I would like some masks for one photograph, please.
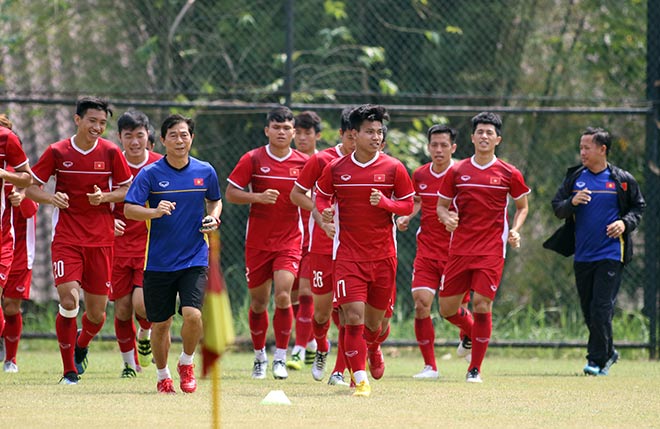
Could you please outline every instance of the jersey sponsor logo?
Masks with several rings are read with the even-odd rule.
[[[111,282],[109,281],[105,283],[105,285],[107,288],[111,288]]]
[[[579,181],[575,183],[576,187],[581,188],[585,187],[586,183],[582,181]]]
[[[341,176],[340,175],[341,180],[345,181],[349,181],[351,179],[351,175],[345,174]]]
[[[373,177],[374,182],[378,183],[381,182],[385,182],[385,174],[374,174],[374,179]]]
[[[105,168],[105,162],[101,161],[95,161],[93,165],[94,170],[104,170]]]
[[[3,281],[7,279],[5,278],[7,278],[5,274],[1,273],[0,274],[0,279],[4,280]]]
[[[500,185],[501,183],[501,179],[498,177],[489,177],[489,183],[492,185]]]
[[[289,171],[289,175],[294,177],[298,177],[299,175],[299,169],[295,168],[290,168]]]
[[[162,188],[167,188],[170,184],[170,182],[168,181],[162,181],[158,182],[158,185]]]
[[[26,289],[24,286],[17,286],[16,289],[17,292],[23,293]]]
[[[466,182],[470,180],[471,178],[471,176],[467,175],[463,175],[459,178],[463,181]]]
[[[348,351],[349,350],[345,351],[345,355],[350,358],[357,356],[358,352],[357,350],[352,350]]]
[[[292,264],[293,268],[297,270],[299,266],[298,263],[294,262],[292,262]]]
[[[422,182],[419,186],[421,190],[425,190],[428,186],[427,184],[423,183]]]
[[[491,285],[490,288],[493,292],[496,292],[498,287],[496,286],[498,285]]]
[[[64,161],[63,164],[64,167],[69,168],[73,166],[73,162],[71,161]]]
[[[262,172],[266,174],[270,172],[270,168],[268,167],[262,167],[260,168],[261,172]]]
[[[194,186],[204,186],[204,179],[202,178],[194,178],[193,180]]]

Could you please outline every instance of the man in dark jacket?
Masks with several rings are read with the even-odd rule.
[[[567,227],[574,228],[575,240],[574,272],[582,310],[589,332],[587,362],[583,372],[588,375],[606,375],[619,356],[613,346],[612,331],[612,321],[614,306],[621,281],[623,266],[631,260],[632,254],[631,232],[638,226],[645,206],[645,202],[635,178],[628,172],[608,163],[607,158],[611,145],[611,135],[603,129],[589,127],[583,133],[580,140],[580,157],[583,165],[569,168],[563,182],[552,201],[554,212],[557,217],[566,219]]]

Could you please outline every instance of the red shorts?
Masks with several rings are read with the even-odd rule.
[[[113,301],[128,295],[133,292],[134,287],[142,287],[144,274],[144,257],[114,257],[112,273],[112,285],[110,290],[109,299]]]
[[[268,251],[250,248],[245,248],[246,268],[246,276],[248,288],[252,289],[262,285],[273,278],[273,271],[284,270],[288,271],[297,277],[301,256],[301,249],[295,249],[276,251]]]
[[[446,266],[441,285],[439,295],[444,297],[464,294],[468,294],[470,290],[474,291],[493,300],[497,292],[502,275],[504,264],[504,259],[500,256],[451,256]]]
[[[339,305],[354,302],[364,302],[379,310],[385,310],[392,305],[396,287],[396,277],[397,261],[396,256],[376,261],[335,261],[334,268],[334,295]]]
[[[13,260],[14,249],[13,248],[13,239],[10,234],[6,237],[2,236],[2,245],[0,257],[0,287],[4,287],[7,283]]]
[[[438,260],[430,258],[420,257],[416,257],[414,262],[411,291],[420,290],[426,290],[435,295],[439,288],[447,261]],[[462,302],[467,304],[470,300],[470,294],[466,293]]]
[[[29,299],[32,276],[32,270],[27,268],[23,269],[11,270],[6,286],[4,288],[3,296],[8,298],[25,300]]]
[[[11,269],[11,260],[8,265],[3,262],[5,261],[1,262],[0,263],[0,287],[4,288],[7,285],[10,271]]]
[[[392,291],[392,295],[384,315],[384,318],[390,319],[393,315],[393,313],[396,301],[397,293],[396,284]]]
[[[314,254],[310,254],[309,262],[312,275],[312,293],[315,295],[324,295],[333,292],[333,264],[332,255],[328,255]]]
[[[302,278],[309,280],[311,280],[310,258],[310,254],[307,250],[303,250],[302,255],[299,266],[298,274],[293,284],[292,291],[298,290],[299,286],[299,279]]]
[[[113,254],[113,246],[97,247],[85,247],[53,242],[51,246],[53,274],[56,286],[67,282],[76,281],[80,283],[82,289],[89,293],[100,295],[108,295],[111,287],[111,278]]]

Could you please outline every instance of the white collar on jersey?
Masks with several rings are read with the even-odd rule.
[[[444,176],[449,169],[454,163],[454,162],[453,158],[452,158],[447,168],[443,171],[439,173],[436,173],[433,169],[433,162],[429,163],[429,170],[431,174],[432,175],[437,178]]]
[[[289,146],[289,150],[288,152],[285,156],[280,158],[276,156],[271,152],[270,147],[270,143],[266,145],[266,149],[268,156],[279,162],[283,162],[291,156],[293,152],[291,148]]]
[[[379,157],[381,153],[380,151],[377,151],[375,155],[372,159],[365,163],[360,163],[355,157],[355,151],[351,154],[351,158],[354,163],[359,166],[364,168],[369,166],[375,162]]]
[[[497,157],[493,154],[493,160],[487,164],[482,166],[475,162],[475,155],[473,155],[470,159],[471,164],[475,167],[481,170],[485,170],[491,166],[497,161]]]
[[[73,135],[70,139],[71,144],[74,149],[75,150],[84,155],[88,154],[94,150],[97,147],[98,143],[98,139],[95,141],[93,145],[89,150],[85,151],[83,150],[75,144],[74,137],[75,139],[76,135]]]

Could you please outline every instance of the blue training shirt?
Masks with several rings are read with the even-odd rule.
[[[206,200],[216,201],[222,199],[217,175],[214,168],[208,163],[190,157],[187,165],[179,170],[173,167],[164,158],[143,168],[132,183],[125,198],[126,203],[156,208],[161,200],[175,202],[176,206],[171,215],[146,221],[148,233],[145,266],[145,270],[153,271],[170,272],[196,266],[208,266],[208,246],[205,235],[199,231],[206,207]]]
[[[611,169],[607,168],[602,172],[595,174],[588,169],[584,169],[574,184],[573,195],[584,188],[591,190],[591,201],[587,204],[578,205],[575,210],[576,234],[576,246],[574,260],[580,262],[590,262],[602,260],[612,260],[623,261],[624,242],[623,237],[616,238],[608,238],[606,231],[607,225],[619,219],[619,209],[615,182],[610,179]]]

